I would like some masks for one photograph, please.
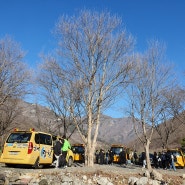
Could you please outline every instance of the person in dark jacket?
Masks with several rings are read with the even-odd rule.
[[[114,157],[114,155],[112,150],[110,150],[109,157],[110,157],[109,164],[112,165],[113,165]]]
[[[153,159],[154,167],[157,168],[158,168],[158,157],[157,152],[154,152]]]
[[[138,158],[136,150],[134,153],[134,157],[133,155],[134,159],[134,164],[137,164]]]
[[[102,149],[100,149],[99,158],[100,156],[100,164],[104,164],[104,150]]]
[[[167,163],[166,156],[165,152],[162,152],[161,159],[162,167],[163,169],[167,169]]]
[[[100,163],[99,162],[99,152],[100,151],[96,150],[95,155],[96,160],[96,164]]]
[[[124,165],[125,167],[126,163],[126,154],[124,150],[122,150],[119,155],[119,161],[120,165]]]
[[[55,167],[58,168],[60,167],[59,162],[60,164],[59,159],[60,161],[60,157],[62,154],[63,139],[61,138],[59,138],[56,142],[56,143],[54,147],[54,155],[56,159],[56,162]]]

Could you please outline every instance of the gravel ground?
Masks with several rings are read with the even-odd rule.
[[[132,165],[128,165],[125,167],[121,166],[117,164],[111,165],[101,165],[95,164],[94,167],[86,167],[82,164],[75,163],[72,167],[68,167],[64,169],[47,168],[41,169],[23,168],[19,167],[13,168],[7,167],[3,164],[0,164],[0,173],[2,173],[5,171],[9,170],[18,172],[23,173],[40,173],[51,174],[54,172],[65,171],[66,173],[70,173],[76,175],[87,175],[85,176],[100,175],[107,176],[113,178],[123,178],[127,179],[132,176],[133,177],[141,177],[145,170],[140,166]],[[185,169],[177,169],[177,171],[169,170],[158,169],[156,170],[162,174],[163,174],[164,179],[168,179],[171,178],[175,185],[176,184],[180,184],[181,183],[176,183],[182,181],[182,177],[185,173]]]
[[[94,173],[98,171],[105,172],[103,173],[118,174],[125,174],[130,175],[139,174],[143,171],[144,171],[141,166],[135,165],[127,165],[126,167],[118,165],[119,164],[108,165],[104,165],[94,164],[94,167],[87,167],[82,164],[76,163],[71,167],[67,167],[66,169],[57,169],[50,167],[52,168],[34,169],[30,168],[20,167],[13,168],[7,167],[3,164],[0,163],[0,172],[2,172],[6,170],[14,170],[22,172],[33,172],[42,171],[46,171],[46,172],[55,170],[56,171],[64,170],[73,173],[77,172],[80,173],[87,173],[89,172]],[[182,176],[184,173],[185,175],[185,169],[177,169],[177,171],[169,170],[158,169],[156,170],[163,174],[177,176]]]

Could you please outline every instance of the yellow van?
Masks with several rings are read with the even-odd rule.
[[[119,163],[120,161],[120,156],[119,158],[120,152],[125,151],[126,151],[126,149],[124,145],[120,144],[112,144],[110,150],[111,151],[113,152],[113,162],[115,163]]]
[[[184,168],[185,164],[185,158],[181,150],[179,149],[169,149],[166,151],[171,153],[175,156],[175,160],[174,163],[175,161],[175,166],[180,168]]]
[[[0,163],[4,163],[8,166],[23,165],[30,165],[34,167],[35,168],[40,168],[44,166],[50,165],[53,163],[54,157],[53,152],[54,138],[51,134],[42,132],[38,132],[33,129],[31,129],[28,131],[23,131],[16,129],[14,131],[10,133],[5,142],[0,159]],[[68,164],[68,166],[71,166],[74,159],[74,157],[72,151],[69,151],[67,157],[66,157]]]
[[[85,148],[84,144],[76,144],[78,143],[72,145],[72,150],[74,154],[74,161],[77,162],[85,162],[84,153],[85,155]]]

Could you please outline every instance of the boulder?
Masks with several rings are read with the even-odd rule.
[[[162,174],[155,170],[152,170],[151,174],[150,172],[150,177],[154,180],[162,181],[163,179],[163,178]]]

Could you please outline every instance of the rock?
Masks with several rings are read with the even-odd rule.
[[[88,179],[87,182],[87,184],[93,184],[92,180],[90,179]]]
[[[148,181],[148,177],[141,177],[140,179],[136,181],[136,185],[147,185]]]
[[[150,173],[150,177],[154,180],[162,181],[163,179],[162,174],[155,170],[152,170],[151,175]]]
[[[48,183],[46,179],[43,179],[37,184],[42,185],[48,185]]]
[[[97,183],[100,185],[113,185],[111,182],[110,183],[107,177],[99,177],[101,178],[97,179]]]
[[[126,184],[126,182],[127,180],[123,178],[122,180],[122,184]]]
[[[4,174],[0,174],[0,182],[5,183],[6,177]]]
[[[134,177],[130,177],[128,181],[128,185],[135,185],[135,184],[138,180],[138,178]]]
[[[33,178],[29,175],[23,175],[19,176],[19,181],[23,184],[28,184],[32,179]]]
[[[68,183],[69,184],[73,182],[73,179],[71,177],[65,176],[62,178],[62,183]]]
[[[156,180],[149,179],[149,185],[161,185],[161,182]]]
[[[72,185],[86,185],[88,184],[81,181],[83,180],[77,179],[74,180]]]
[[[82,178],[84,181],[87,181],[87,176],[85,175],[83,175]]]
[[[150,178],[150,172],[147,170],[145,170],[145,172],[143,174],[144,177]]]
[[[52,185],[61,185],[61,182],[55,181],[53,181],[49,184]]]

